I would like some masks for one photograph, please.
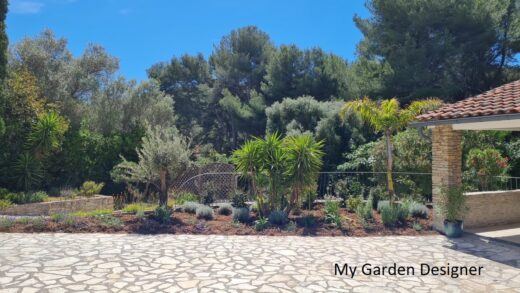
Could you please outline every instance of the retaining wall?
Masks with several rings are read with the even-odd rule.
[[[0,210],[0,214],[5,215],[28,216],[46,216],[58,213],[69,213],[81,211],[90,211],[98,209],[113,209],[113,197],[111,196],[96,195],[88,198],[80,198],[67,200],[46,202],[15,205],[3,210]]]

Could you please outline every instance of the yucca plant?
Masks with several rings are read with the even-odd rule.
[[[65,119],[55,112],[49,112],[39,116],[37,121],[32,128],[28,138],[28,148],[34,151],[36,157],[40,158],[49,152],[59,148],[64,134],[67,130],[69,125]]]
[[[300,135],[287,137],[284,142],[286,153],[287,167],[285,173],[289,180],[292,189],[288,207],[287,214],[297,204],[300,202],[301,196],[305,189],[313,185],[317,181],[318,173],[321,169],[323,164],[322,158],[324,154],[322,150],[323,146],[323,141],[315,141],[313,137],[309,135]]]
[[[366,122],[372,126],[376,132],[382,132],[385,138],[386,146],[387,170],[387,186],[390,197],[390,201],[393,206],[395,194],[392,173],[393,165],[393,152],[392,137],[393,133],[403,129],[418,115],[424,111],[432,110],[439,107],[442,103],[439,99],[429,99],[412,102],[407,108],[401,108],[397,99],[395,98],[384,100],[380,102],[374,101],[367,97],[345,103],[340,113],[342,119],[346,119],[348,113],[352,111],[358,114],[362,120]]]
[[[259,149],[261,140],[256,139],[252,140],[249,140],[244,143],[241,148],[235,151],[232,156],[232,160],[236,167],[236,170],[240,172],[244,177],[251,179],[252,194],[255,195],[257,194],[256,178],[259,166],[258,161]]]
[[[29,153],[22,153],[15,162],[13,168],[13,174],[18,186],[23,189],[27,192],[40,183],[44,176],[42,167],[41,162]]]

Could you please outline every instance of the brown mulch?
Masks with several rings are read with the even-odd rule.
[[[374,219],[367,225],[363,225],[355,213],[349,212],[345,209],[341,209],[342,216],[347,219],[341,229],[329,224],[324,221],[324,212],[318,207],[311,211],[302,211],[301,215],[290,215],[290,220],[296,223],[291,231],[284,227],[270,227],[261,231],[256,231],[254,226],[255,216],[253,215],[249,224],[243,224],[233,223],[231,216],[215,215],[214,220],[206,221],[197,219],[195,215],[181,212],[175,212],[169,224],[158,223],[151,214],[141,220],[129,214],[116,215],[124,225],[108,225],[96,218],[76,218],[74,222],[56,222],[49,219],[42,223],[36,224],[32,223],[24,224],[16,222],[12,227],[0,226],[0,232],[25,233],[51,232],[72,233],[124,233],[147,234],[197,234],[208,235],[212,234],[225,235],[257,235],[280,236],[290,235],[311,236],[353,236],[357,237],[370,236],[405,235],[412,236],[438,234],[431,227],[432,220],[431,211],[428,219],[413,219],[393,227],[386,227],[382,224],[380,216],[377,212],[373,212]],[[311,227],[303,227],[302,218],[306,215],[312,215],[316,217],[316,224]],[[414,221],[420,223],[423,228],[420,232],[412,228]]]

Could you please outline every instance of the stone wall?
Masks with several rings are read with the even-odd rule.
[[[107,196],[97,195],[89,198],[80,198],[68,200],[47,202],[35,203],[18,205],[14,205],[4,210],[0,210],[0,214],[4,215],[29,216],[46,216],[58,213],[69,213],[81,211],[90,211],[98,209],[113,209],[113,196]]]
[[[443,186],[449,187],[461,185],[462,175],[462,146],[461,142],[462,136],[462,132],[460,131],[453,130],[451,125],[440,125],[442,126],[437,126],[432,129],[432,196],[433,206],[437,205],[441,192]],[[433,223],[436,229],[443,229],[443,219],[436,215],[435,214]]]
[[[467,199],[467,206],[469,209],[464,219],[464,228],[474,228],[501,224],[520,223],[520,190],[514,190],[512,191],[473,192],[466,193]]]

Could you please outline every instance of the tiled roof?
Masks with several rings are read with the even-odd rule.
[[[520,113],[520,79],[495,88],[473,97],[451,104],[446,104],[440,107],[439,109],[422,114],[416,118],[420,121],[425,121],[440,120],[462,118],[486,116],[495,115]]]

